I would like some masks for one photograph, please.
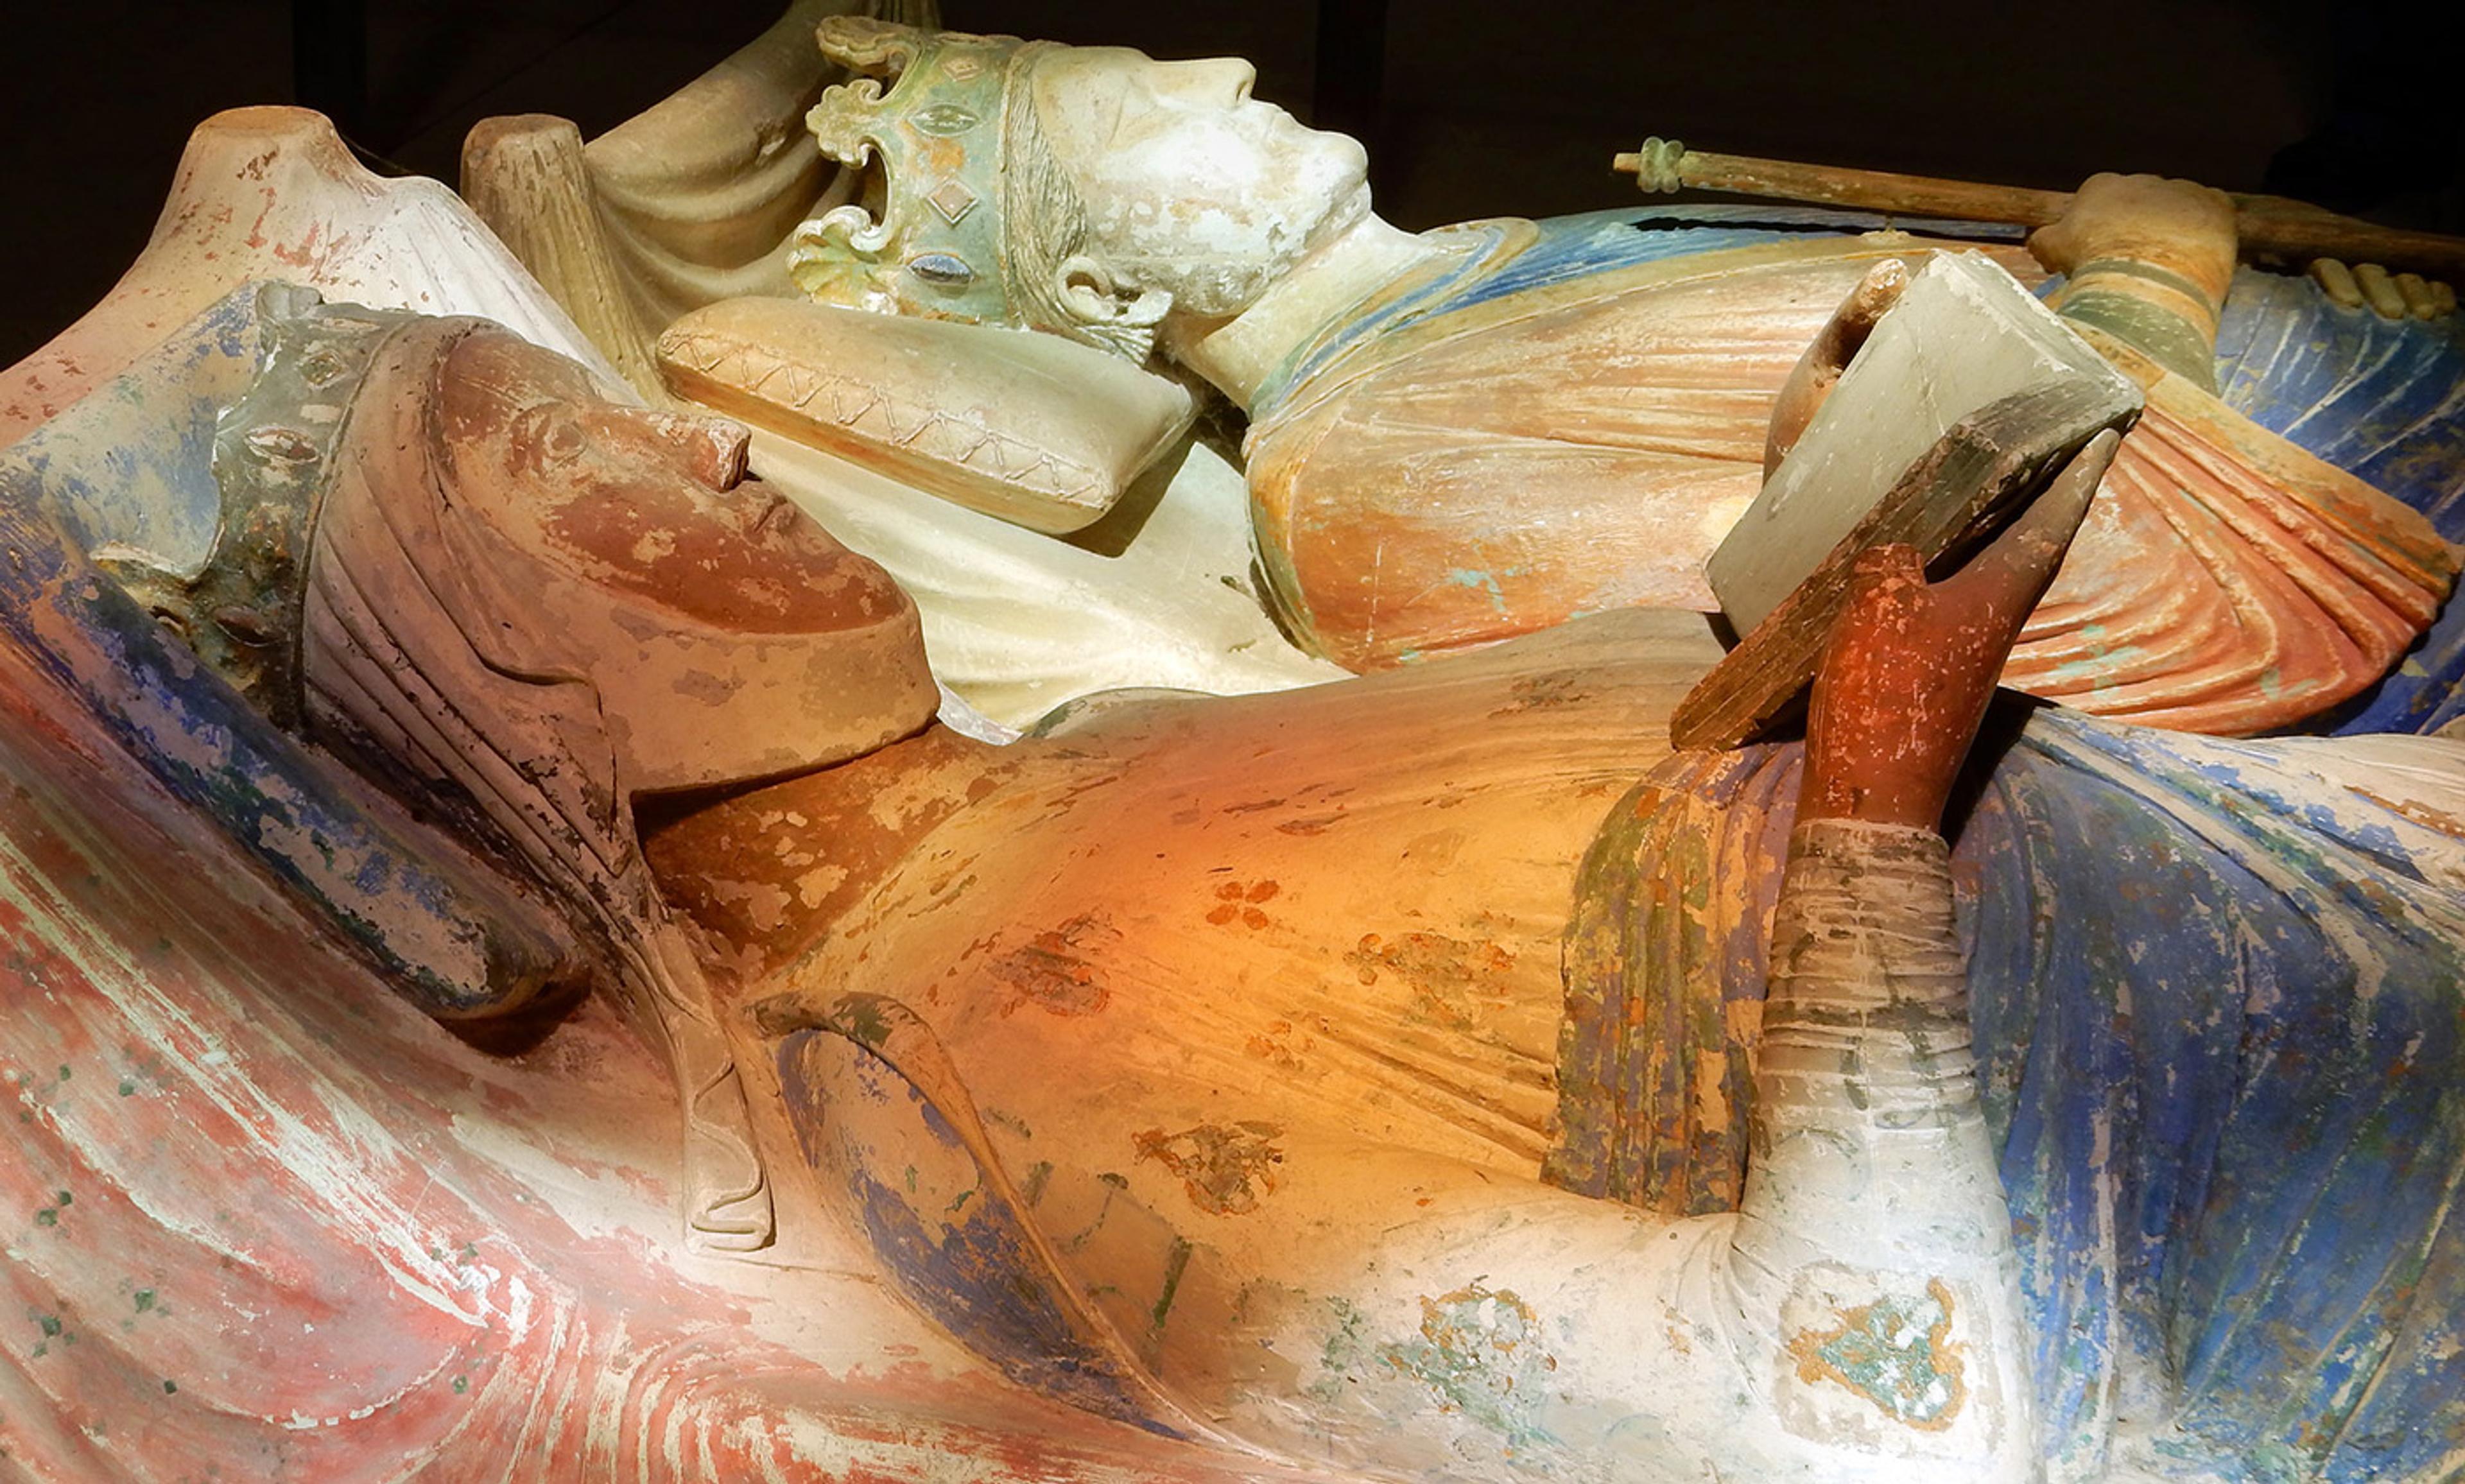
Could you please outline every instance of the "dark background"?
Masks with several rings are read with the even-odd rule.
[[[1537,215],[1619,206],[1635,198],[1606,160],[1654,133],[1709,149],[2061,188],[2100,167],[2190,176],[2231,189],[2273,188],[2403,225],[2465,231],[2457,166],[2465,3],[2308,5],[2295,0],[2071,0],[2058,10],[1966,0],[1902,0],[1896,4],[1637,4],[1612,0],[944,0],[953,27],[1140,47],[1161,56],[1241,55],[1258,64],[1260,95],[1368,140],[1381,211],[1407,228],[1493,214]],[[189,126],[217,108],[269,101],[322,101],[376,167],[455,178],[461,136],[477,118],[507,112],[560,112],[593,136],[665,96],[775,19],[774,0],[83,0],[11,8],[0,62],[0,173],[14,218],[0,238],[0,365],[16,361],[98,300],[144,242]]]

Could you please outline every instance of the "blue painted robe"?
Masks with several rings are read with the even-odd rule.
[[[2035,713],[1967,807],[1955,852],[1979,1057],[2036,1328],[2041,1414],[2050,1452],[2092,1476],[2139,1422],[2166,1418],[2165,1448],[2237,1480],[2440,1478],[2465,1442],[2465,1231],[2451,1211],[2465,1167],[2465,742],[2406,738],[2222,742],[2105,722],[2049,707]],[[1766,939],[1796,788],[1798,745],[1675,758],[1619,807],[1595,845],[1569,945],[1561,1066],[1562,1136],[1549,1173],[1567,1187],[1675,1211],[1721,1209],[1733,1203],[1745,1155],[1742,1119],[1704,1116],[1696,1092],[1710,1077],[1741,1107],[1750,1086],[1748,1049],[1731,1039],[1726,1006],[1762,996]]]

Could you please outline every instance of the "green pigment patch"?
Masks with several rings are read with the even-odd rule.
[[[1848,1388],[1901,1423],[1921,1430],[1939,1431],[1949,1428],[1965,1403],[1964,1362],[1959,1347],[1948,1342],[1952,1313],[1951,1295],[1940,1280],[1929,1280],[1923,1300],[1888,1296],[1842,1313],[1836,1329],[1801,1332],[1788,1341],[1800,1380],[1810,1384],[1829,1381]]]
[[[1512,1448],[1556,1441],[1537,1420],[1546,1397],[1547,1379],[1558,1364],[1543,1343],[1542,1328],[1533,1310],[1511,1290],[1491,1291],[1477,1280],[1466,1288],[1420,1300],[1423,1316],[1418,1337],[1381,1347],[1382,1360],[1427,1387],[1444,1411],[1456,1412],[1497,1434]]]
[[[1324,1301],[1335,1322],[1326,1335],[1320,1360],[1321,1375],[1307,1389],[1307,1394],[1321,1403],[1332,1404],[1342,1395],[1344,1384],[1365,1359],[1365,1317],[1357,1307],[1340,1296],[1330,1296]]]

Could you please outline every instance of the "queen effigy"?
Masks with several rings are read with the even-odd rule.
[[[437,187],[365,179],[312,115],[258,110],[204,128],[154,245],[114,297],[0,383],[0,671],[7,1082],[21,1118],[0,1181],[17,1204],[0,1448],[30,1477],[745,1477],[2442,1479],[2459,1449],[2459,956],[2465,920],[2465,759],[2435,666],[2392,691],[2356,667],[2437,627],[2454,554],[2404,500],[2454,485],[2441,419],[2416,417],[2387,493],[2184,388],[2209,334],[2181,286],[2093,315],[2149,398],[2138,429],[2082,447],[1999,534],[1930,570],[1905,546],[1865,551],[1818,673],[1806,741],[1673,752],[1668,719],[1723,647],[1685,604],[1626,604],[1351,680],[1247,696],[1098,695],[1016,733],[937,686],[918,603],[794,498],[828,466],[788,452],[774,484],[737,424],[629,387],[624,368]],[[2201,696],[2256,730],[2276,707],[2401,706],[2413,724],[2225,741],[1995,691],[2094,555],[2135,443],[2171,415],[2175,452],[2248,496],[2290,469],[2277,532],[2356,586],[2288,580],[2334,620],[2271,602],[2278,653],[2338,653],[2336,683],[2203,674]],[[1074,177],[1084,238],[1032,268],[1095,355],[1229,367],[1274,290],[1381,243],[1380,283],[1440,321],[1485,250],[1407,243],[1267,197],[1189,264]],[[974,62],[899,123],[920,153],[994,121],[1063,167],[1088,116],[1130,172],[1156,70],[1203,93],[1237,72],[841,26],[825,33],[859,65]],[[840,303],[759,296],[738,329],[1023,313],[965,233],[899,240],[896,205],[780,236],[775,266]],[[1751,483],[1843,365],[1877,243],[1737,244],[1822,290],[1726,416]],[[933,220],[1002,232],[1053,197],[959,152]],[[2432,375],[2450,330],[2298,299],[2300,313]],[[2122,183],[2105,231],[2198,195]],[[972,396],[986,367],[916,360],[908,385]],[[1356,366],[1312,405],[1363,418],[1378,379]],[[1414,328],[1320,305],[1348,345]],[[1584,249],[1560,281],[1595,316],[1603,270]],[[1374,449],[1326,455],[1353,491],[1376,487]],[[1538,335],[1530,301],[1470,340]],[[933,460],[883,466],[939,501]],[[1677,488],[1629,461],[1639,504]],[[2124,625],[2133,587],[2093,589]]]

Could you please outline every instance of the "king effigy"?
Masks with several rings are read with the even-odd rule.
[[[1356,671],[1628,605],[1711,609],[1701,563],[1761,482],[1770,399],[1805,343],[1868,266],[1887,256],[1920,257],[1950,233],[1853,235],[1848,218],[1767,207],[1483,223],[1412,235],[1370,211],[1360,147],[1248,97],[1247,69],[838,19],[824,26],[824,50],[863,76],[829,91],[808,120],[825,155],[863,170],[878,199],[837,206],[801,226],[784,248],[796,286],[819,300],[913,316],[1032,327],[1144,362],[1154,353],[1210,381],[1248,415],[1247,473],[1268,599],[1303,645]],[[2232,216],[2223,197],[2184,186],[2100,178],[2069,220],[2034,239],[2043,264],[2005,235],[1985,244],[2030,283],[2061,274],[2060,311],[2134,369],[2156,404],[2127,445],[2080,548],[2013,656],[2013,685],[2097,713],[2231,736],[2290,725],[2343,705],[2362,730],[2437,721],[2414,679],[2379,683],[2431,624],[2455,574],[2443,527],[2457,454],[2448,404],[2464,363],[2453,322],[2357,315],[2300,278],[2236,268]],[[2413,668],[2447,675],[2452,639],[2444,633]],[[740,342],[761,339],[743,303],[729,306]]]

